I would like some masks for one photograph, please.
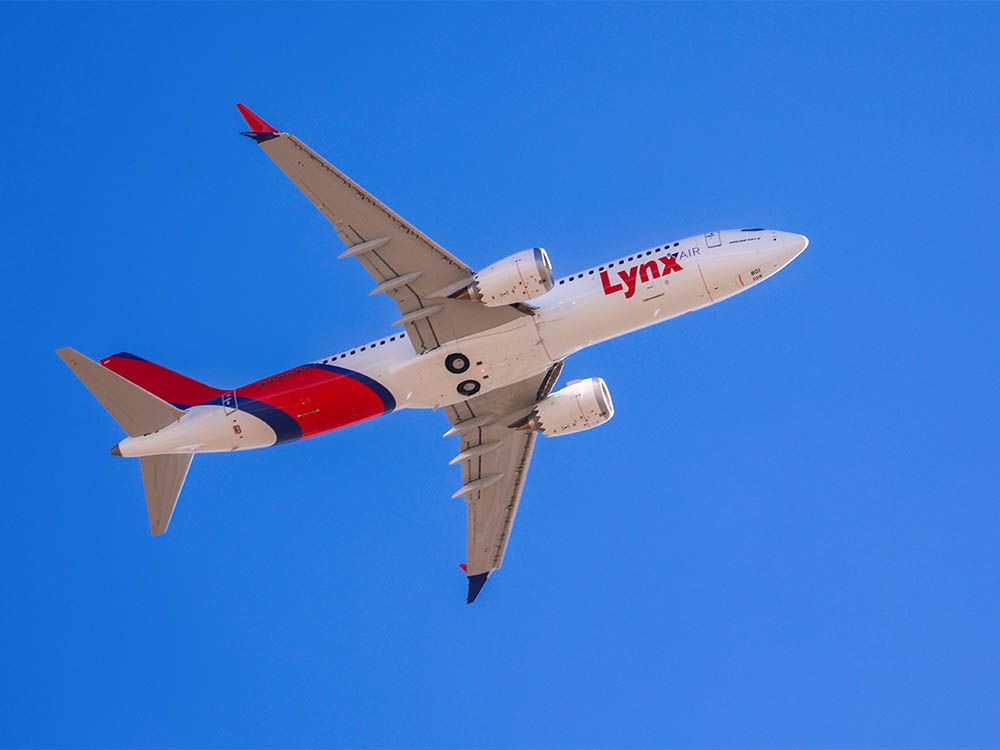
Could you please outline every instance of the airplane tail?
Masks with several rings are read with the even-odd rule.
[[[211,387],[130,353],[123,352],[101,359],[102,365],[172,405],[183,409],[194,405],[206,403],[222,395],[225,391]]]
[[[181,409],[108,367],[90,359],[70,348],[57,349],[57,354],[131,438],[148,434],[175,422],[184,413]],[[166,532],[193,457],[193,454],[147,456],[140,459],[145,489],[151,532],[155,536]],[[116,446],[111,452],[118,455]]]
[[[166,532],[172,516],[194,454],[167,454],[141,457],[140,461],[144,484],[151,534],[155,537]]]

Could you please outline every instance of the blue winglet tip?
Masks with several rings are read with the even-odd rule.
[[[488,572],[475,575],[468,576],[469,587],[468,589],[467,604],[473,603],[486,583],[489,574]]]
[[[279,136],[275,133],[259,132],[249,131],[241,131],[240,134],[252,139],[258,143],[261,143]]]

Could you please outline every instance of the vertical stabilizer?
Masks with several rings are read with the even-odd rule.
[[[157,536],[166,532],[194,454],[172,454],[166,455],[145,456],[140,459],[146,496],[151,534]]]

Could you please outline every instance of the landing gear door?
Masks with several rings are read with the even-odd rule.
[[[224,393],[221,397],[221,403],[224,408],[225,415],[228,416],[232,414],[238,410],[238,404],[235,391]]]
[[[705,234],[706,244],[708,248],[719,247],[721,244],[721,235],[717,232],[710,232]]]

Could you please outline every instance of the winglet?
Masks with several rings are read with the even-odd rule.
[[[469,587],[468,589],[467,604],[473,603],[476,599],[486,582],[489,575],[489,572],[468,576]]]
[[[277,137],[279,131],[269,124],[247,107],[241,103],[237,103],[237,108],[248,124],[251,130],[240,133],[251,138],[259,143],[273,138]]]
[[[460,563],[458,567],[464,572],[467,573],[467,564],[465,563]]]

